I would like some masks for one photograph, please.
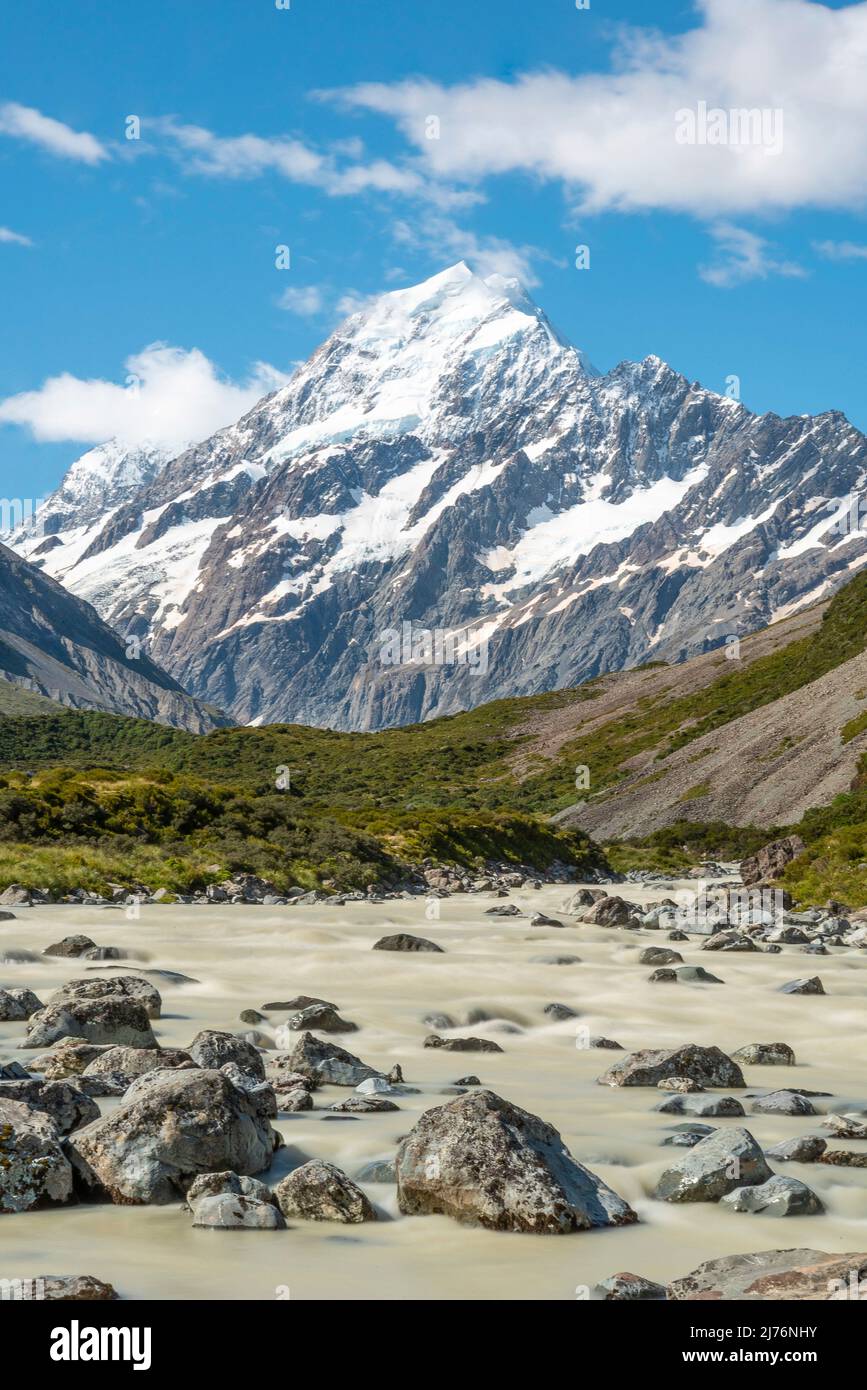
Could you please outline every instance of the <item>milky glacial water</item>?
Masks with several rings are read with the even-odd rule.
[[[747,1067],[748,1088],[762,1091],[789,1085],[835,1093],[814,1102],[821,1111],[867,1106],[867,952],[837,947],[819,959],[788,946],[778,955],[705,953],[697,936],[676,945],[687,963],[706,965],[723,985],[651,984],[637,957],[642,946],[666,944],[665,933],[580,926],[530,928],[533,909],[555,915],[572,889],[547,887],[510,896],[528,915],[513,920],[485,917],[493,897],[459,895],[440,902],[440,921],[427,920],[424,900],[296,907],[144,907],[137,922],[121,910],[62,907],[18,909],[16,921],[0,923],[0,953],[13,948],[37,952],[68,933],[85,932],[101,945],[118,945],[138,957],[126,964],[182,971],[201,983],[179,987],[160,982],[164,1016],[153,1024],[161,1044],[184,1047],[203,1026],[241,1032],[240,1011],[304,993],[332,1000],[360,1031],[333,1039],[383,1071],[398,1062],[421,1094],[399,1098],[399,1112],[330,1119],[328,1107],[351,1092],[331,1086],[316,1092],[314,1111],[280,1116],[275,1125],[286,1141],[266,1179],[275,1184],[290,1168],[311,1157],[329,1158],[354,1176],[365,1163],[390,1156],[421,1111],[447,1100],[439,1089],[472,1072],[487,1086],[556,1126],[572,1152],[633,1205],[641,1221],[632,1227],[556,1236],[492,1233],[459,1225],[447,1217],[402,1217],[392,1185],[364,1185],[382,1219],[359,1226],[294,1221],[287,1232],[196,1231],[183,1207],[74,1206],[0,1217],[0,1278],[87,1273],[112,1282],[123,1297],[155,1299],[571,1299],[614,1271],[629,1270],[663,1282],[723,1254],[804,1246],[831,1252],[867,1251],[867,1171],[782,1163],[777,1170],[806,1181],[823,1198],[825,1216],[780,1218],[732,1213],[711,1204],[671,1205],[648,1197],[660,1172],[682,1150],[659,1145],[678,1118],[653,1112],[662,1093],[650,1089],[600,1087],[595,1080],[620,1054],[584,1047],[586,1032],[614,1038],[628,1050],[696,1042],[732,1050],[749,1042],[787,1041],[797,1053],[797,1068]],[[457,1030],[498,1040],[504,1054],[459,1054],[423,1049],[425,1012],[445,1011],[460,1021],[476,1006],[521,1027],[520,1034],[503,1033],[494,1021]],[[32,963],[0,966],[0,987],[29,986],[46,1002],[53,989],[84,974],[88,963],[44,957]],[[817,1130],[818,1118],[751,1115],[745,1120],[710,1119],[715,1126],[745,1124],[764,1145]],[[372,952],[378,937],[401,929],[428,936],[444,948],[443,955]],[[25,1025],[0,1023],[0,1058],[29,1064],[37,1053],[16,1050]],[[819,973],[828,995],[800,997],[777,992],[786,980]],[[542,1012],[554,1000],[578,1010],[580,1019],[552,1024]],[[667,890],[626,887],[623,896],[657,901]],[[533,963],[533,956],[577,955],[577,965]],[[271,1032],[286,1016],[274,1013],[262,1030]]]

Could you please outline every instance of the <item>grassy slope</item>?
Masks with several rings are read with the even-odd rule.
[[[534,715],[594,700],[597,681],[573,690],[497,702],[449,718],[372,734],[351,734],[292,725],[225,729],[200,737],[137,720],[101,714],[72,712],[0,719],[0,768],[100,767],[143,774],[145,787],[171,776],[171,796],[185,803],[201,787],[212,799],[221,788],[229,802],[209,811],[208,826],[171,828],[178,844],[223,846],[229,831],[241,840],[244,820],[267,806],[282,807],[274,824],[261,828],[263,844],[278,833],[294,837],[282,850],[299,876],[322,874],[316,854],[335,876],[345,878],[347,855],[354,875],[386,873],[371,845],[389,861],[430,855],[469,861],[475,857],[572,858],[583,853],[581,836],[572,842],[538,820],[575,801],[574,768],[578,762],[593,766],[594,788],[615,787],[630,759],[644,750],[661,757],[703,734],[808,684],[862,650],[867,640],[867,573],[855,577],[829,604],[819,630],[749,664],[721,663],[721,676],[704,688],[673,700],[661,692],[643,700],[627,715],[606,721],[561,746],[554,758],[533,760],[520,778],[512,768],[515,751],[529,740]],[[866,860],[867,807],[859,794],[844,807],[835,803],[824,819],[812,812],[800,831],[817,849],[810,874],[797,887],[814,897],[833,881],[867,898],[867,871],[850,867]],[[684,822],[637,844],[619,846],[613,851],[618,867],[646,864],[673,870],[700,856],[735,857],[749,852],[776,831]],[[101,836],[123,833],[152,844],[154,828],[128,807],[122,829],[98,827]],[[326,856],[308,827],[325,822],[351,839]],[[280,767],[288,768],[292,791],[275,796],[274,777]],[[0,809],[0,831],[8,841],[13,825]],[[96,801],[115,796],[102,785]],[[263,850],[254,857],[264,872]]]

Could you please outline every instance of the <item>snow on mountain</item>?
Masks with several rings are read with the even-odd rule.
[[[689,382],[655,356],[601,375],[555,329],[516,281],[474,275],[463,262],[412,288],[384,294],[347,319],[286,384],[225,430],[135,478],[119,458],[104,465],[116,480],[96,507],[103,461],[77,465],[56,496],[79,497],[37,560],[125,634],[142,637],[151,655],[191,690],[247,721],[293,720],[344,727],[375,727],[449,712],[502,695],[549,689],[652,658],[681,659],[825,594],[867,559],[867,536],[838,517],[867,479],[867,440],[841,416],[757,417],[737,402]],[[383,635],[406,624],[451,635],[450,658],[384,662]],[[485,662],[457,658],[484,647]]]

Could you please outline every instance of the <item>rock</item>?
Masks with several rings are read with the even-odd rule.
[[[664,1301],[666,1297],[666,1287],[640,1276],[627,1272],[620,1272],[602,1281],[594,1287],[593,1293],[597,1298],[608,1301]]]
[[[30,905],[32,901],[31,891],[21,885],[13,884],[6,888],[0,895],[0,903],[5,906],[24,905]]]
[[[66,1203],[72,1195],[72,1169],[61,1148],[57,1131],[48,1115],[20,1102],[0,1097],[0,1213],[23,1212],[51,1203]]]
[[[789,1065],[794,1066],[796,1062],[795,1054],[792,1048],[784,1043],[756,1043],[743,1046],[732,1054],[732,1060],[745,1065]]]
[[[796,1161],[806,1163],[819,1161],[827,1148],[827,1143],[823,1138],[813,1135],[808,1135],[783,1141],[766,1150],[766,1158],[778,1161]]]
[[[0,1081],[7,1081],[30,1080],[30,1073],[16,1061],[6,1064],[0,1064]]]
[[[312,1033],[303,1033],[287,1060],[288,1065],[317,1086],[327,1084],[350,1087],[355,1087],[369,1077],[382,1076],[382,1073],[364,1063],[357,1057],[333,1043],[318,1039]]]
[[[195,1065],[189,1053],[180,1049],[149,1049],[115,1046],[102,1049],[83,1069],[83,1075],[89,1077],[110,1075],[124,1077],[130,1082],[140,1075],[156,1070],[191,1067]]]
[[[276,1104],[279,1112],[294,1113],[313,1109],[313,1098],[311,1092],[304,1087],[296,1087],[283,1091],[276,1092]]]
[[[395,1163],[393,1159],[371,1161],[363,1166],[356,1176],[359,1182],[372,1183],[395,1184],[397,1180]]]
[[[821,1155],[818,1161],[827,1165],[863,1168],[867,1168],[867,1151],[858,1152],[841,1150],[832,1150]]]
[[[582,918],[584,922],[608,927],[625,926],[632,924],[636,920],[638,910],[635,904],[629,902],[618,896],[602,897],[588,910],[584,913]]]
[[[682,962],[683,958],[677,951],[659,947],[649,947],[642,950],[638,958],[640,965],[664,966]]]
[[[662,1146],[670,1146],[692,1148],[707,1136],[715,1132],[715,1128],[704,1124],[694,1123],[673,1126],[673,1133],[662,1141]]]
[[[608,1050],[624,1050],[621,1044],[613,1040],[597,1035],[589,1037],[587,1047]]]
[[[829,1130],[836,1139],[867,1139],[867,1126],[856,1118],[832,1113],[825,1117],[822,1122],[822,1127]]]
[[[275,1203],[275,1198],[265,1183],[248,1175],[241,1175],[230,1170],[204,1173],[195,1178],[186,1192],[186,1205],[191,1208],[199,1201],[213,1196],[228,1195],[242,1196],[265,1202]]]
[[[579,1016],[577,1012],[565,1004],[553,1002],[546,1005],[543,1010],[543,1013],[555,1021],[563,1021],[576,1018]]]
[[[341,1018],[337,1012],[330,1006],[312,1005],[293,1014],[282,1027],[277,1030],[276,1039],[278,1047],[291,1046],[293,1040],[287,1035],[293,1032],[315,1030],[331,1033],[345,1033],[358,1031],[357,1025]]]
[[[119,1298],[112,1285],[88,1275],[68,1276],[43,1275],[32,1282],[39,1291],[33,1295],[41,1301],[111,1301]]]
[[[566,966],[580,963],[580,958],[573,955],[537,955],[529,958],[529,963],[562,966]]]
[[[432,1012],[423,1016],[421,1022],[427,1027],[437,1030],[447,1030],[457,1026],[455,1020],[448,1014],[436,1012]]]
[[[666,967],[661,967],[654,970],[648,978],[649,983],[678,983],[677,975],[674,969]]]
[[[760,1185],[741,1187],[723,1196],[719,1205],[736,1212],[763,1213],[770,1216],[813,1215],[823,1213],[824,1207],[817,1195],[805,1184],[794,1178],[775,1175]]]
[[[379,1096],[367,1095],[356,1095],[331,1105],[331,1111],[339,1113],[373,1113],[399,1110],[399,1106],[392,1101]]]
[[[262,1006],[264,1012],[278,1012],[282,1011],[295,1012],[314,1006],[319,1006],[337,1011],[338,1005],[315,997],[304,995],[299,995],[287,1001],[267,1003]]]
[[[0,990],[0,1022],[9,1022],[26,1021],[36,1012],[45,1007],[35,994],[28,989],[18,988],[13,988],[8,990]]]
[[[232,1229],[286,1230],[286,1222],[281,1212],[272,1203],[233,1193],[224,1193],[218,1195],[203,1197],[192,1206],[193,1226],[199,1228]]]
[[[460,1078],[452,1084],[460,1087],[481,1086],[481,1080],[475,1075],[470,1073],[470,1075]]]
[[[83,956],[87,950],[95,949],[95,944],[89,937],[82,935],[71,935],[44,949],[44,955],[72,958]]]
[[[615,1086],[656,1086],[664,1077],[685,1076],[705,1086],[723,1088],[744,1088],[746,1083],[738,1065],[717,1047],[705,1047],[695,1044],[687,1044],[674,1049],[644,1050],[629,1054],[615,1064],[598,1079],[600,1084]]]
[[[117,1109],[67,1140],[68,1151],[79,1181],[90,1191],[108,1196],[114,1203],[123,1205],[164,1204],[178,1199],[200,1173],[232,1171],[243,1176],[266,1170],[279,1140],[253,1098],[233,1084],[221,1071],[192,1069],[156,1072],[140,1076]]]
[[[160,1018],[162,1001],[158,989],[148,981],[137,976],[118,975],[106,978],[77,979],[69,982],[53,994],[50,1001],[52,1006],[66,1003],[71,1000],[122,997],[133,998],[143,1005],[150,1019]]]
[[[500,1053],[504,1051],[496,1042],[486,1039],[471,1037],[442,1039],[438,1034],[432,1034],[426,1037],[423,1044],[424,1048],[433,1049],[439,1049],[456,1052],[477,1052]]]
[[[47,1115],[52,1121],[59,1135],[66,1135],[83,1125],[89,1124],[100,1116],[99,1106],[81,1090],[66,1081],[45,1081],[32,1079],[0,1081],[0,1099],[15,1101]]]
[[[739,1300],[760,1301],[821,1301],[852,1298],[852,1288],[867,1290],[867,1254],[833,1254],[802,1248],[727,1256],[704,1263],[688,1275],[668,1285],[668,1298],[674,1300],[695,1299],[729,1301]]]
[[[377,1219],[375,1209],[360,1188],[339,1168],[325,1160],[315,1159],[300,1166],[280,1182],[275,1194],[280,1209],[285,1217],[321,1221],[334,1221],[346,1224],[356,1224]]]
[[[498,1230],[556,1233],[635,1222],[635,1213],[612,1189],[571,1157],[556,1129],[488,1090],[478,1090],[425,1112],[399,1147],[396,1160],[399,1210],[408,1215],[435,1213],[449,1215],[459,1221]]]
[[[596,897],[600,896],[599,890],[595,895],[593,891],[586,889],[579,889],[567,900],[562,909],[566,914],[580,914],[593,905]]]
[[[529,924],[532,927],[564,928],[564,924],[560,921],[549,917],[542,913],[538,912],[531,916]]]
[[[256,1025],[266,1021],[265,1016],[258,1011],[253,1009],[244,1009],[239,1015],[239,1021],[249,1025]]]
[[[372,949],[388,951],[443,953],[443,949],[428,939],[405,933],[399,933],[389,936],[383,937],[375,943]]]
[[[798,835],[791,835],[765,845],[754,855],[743,860],[740,865],[740,873],[743,884],[747,887],[777,878],[781,875],[789,863],[804,851],[806,847],[804,842]]]
[[[705,1117],[742,1117],[745,1113],[742,1103],[732,1097],[723,1097],[705,1094],[699,1095],[676,1095],[659,1103],[655,1108],[658,1112],[670,1114],[689,1114]]]
[[[674,970],[678,981],[705,983],[725,983],[719,978],[701,966],[685,965]]]
[[[45,1080],[60,1080],[82,1074],[88,1064],[108,1048],[108,1045],[91,1044],[75,1038],[64,1038],[59,1042],[54,1050],[36,1057],[29,1064],[31,1070],[42,1074]]]
[[[817,976],[808,978],[802,978],[791,981],[781,986],[779,992],[797,995],[824,995],[825,991],[821,979]]]
[[[681,1076],[672,1076],[661,1079],[657,1084],[658,1089],[683,1094],[690,1093],[703,1092],[705,1088],[699,1083],[689,1077]]]
[[[27,1025],[27,1039],[19,1045],[27,1049],[48,1047],[66,1037],[80,1038],[96,1044],[124,1045],[134,1047],[154,1048],[158,1046],[145,1007],[135,999],[125,996],[108,998],[72,999],[60,1004],[51,1004],[31,1017]]]
[[[258,1080],[265,1080],[265,1066],[262,1056],[251,1043],[227,1033],[211,1030],[201,1030],[188,1047],[189,1056],[201,1068],[218,1070],[227,1063],[233,1062],[246,1074]]]
[[[750,1132],[741,1128],[719,1129],[677,1158],[658,1180],[654,1193],[656,1199],[672,1202],[718,1201],[725,1194],[737,1188],[763,1183],[773,1176],[760,1147]]]
[[[793,1116],[798,1115],[816,1115],[817,1111],[810,1101],[804,1096],[790,1090],[776,1090],[754,1100],[751,1107],[752,1113],[760,1114],[767,1113],[774,1113]]]

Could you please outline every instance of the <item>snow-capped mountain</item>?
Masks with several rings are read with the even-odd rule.
[[[840,413],[796,417],[756,416],[738,402],[689,382],[655,356],[599,375],[513,280],[477,277],[462,262],[413,288],[384,294],[347,320],[291,379],[235,424],[169,461],[96,522],[82,512],[57,531],[58,544],[34,558],[127,635],[141,636],[149,653],[188,689],[248,722],[292,721],[369,729],[422,719],[497,698],[574,684],[599,672],[699,652],[815,600],[867,561],[867,535],[852,524],[851,502],[867,481],[867,441]]]

